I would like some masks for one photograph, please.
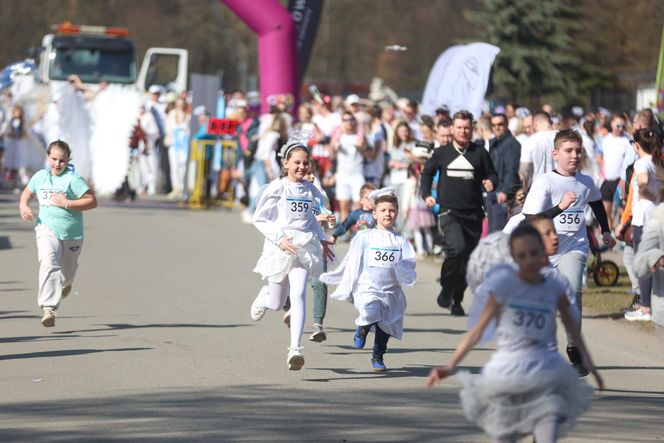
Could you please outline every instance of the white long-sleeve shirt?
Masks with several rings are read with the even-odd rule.
[[[284,177],[270,183],[260,197],[253,218],[253,224],[270,242],[278,246],[286,236],[285,230],[293,230],[312,233],[322,240],[326,239],[325,234],[315,217],[313,210],[316,198],[324,202],[324,197],[314,185],[307,181],[293,182]]]

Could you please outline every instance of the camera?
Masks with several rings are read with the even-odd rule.
[[[416,146],[412,150],[413,155],[414,155],[418,158],[426,158],[426,159],[430,158],[433,153],[434,147],[435,147],[434,142],[430,142],[421,140],[415,140],[414,145]]]

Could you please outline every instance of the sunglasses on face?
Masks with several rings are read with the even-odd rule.
[[[625,125],[617,124],[616,127],[618,129],[624,129],[625,127]]]
[[[342,119],[343,122],[354,123],[355,121],[355,119]]]

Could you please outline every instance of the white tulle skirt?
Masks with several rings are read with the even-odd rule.
[[[580,378],[575,370],[555,351],[531,351],[521,353],[505,352],[496,352],[484,368],[481,376],[476,377],[467,372],[460,372],[456,375],[464,386],[460,393],[461,402],[467,419],[480,427],[493,438],[510,435],[524,436],[533,434],[536,422],[547,416],[556,415],[560,419],[559,436],[563,436],[576,425],[577,418],[588,410],[593,389]]]
[[[274,282],[281,282],[295,266],[299,261],[299,264],[309,271],[309,278],[315,277],[319,277],[323,271],[323,249],[319,238],[312,233],[292,230],[286,230],[286,235],[293,237],[292,242],[297,248],[297,253],[293,255],[282,250],[277,246],[267,240],[264,242],[263,251],[253,271],[261,275],[262,279]]]

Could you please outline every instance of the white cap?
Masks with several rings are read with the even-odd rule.
[[[359,96],[355,94],[350,94],[352,95],[347,96],[345,100],[345,104],[348,106],[355,104],[359,104],[360,102],[360,98]]]
[[[578,106],[573,106],[571,109],[573,115],[574,115],[577,117],[582,117],[584,113],[584,111],[582,107]]]
[[[159,85],[155,84],[149,87],[148,92],[151,94],[162,94],[163,92],[163,87]]]
[[[206,111],[206,109],[204,105],[200,105],[196,107],[195,107],[192,112],[194,116],[199,116],[205,113]]]

